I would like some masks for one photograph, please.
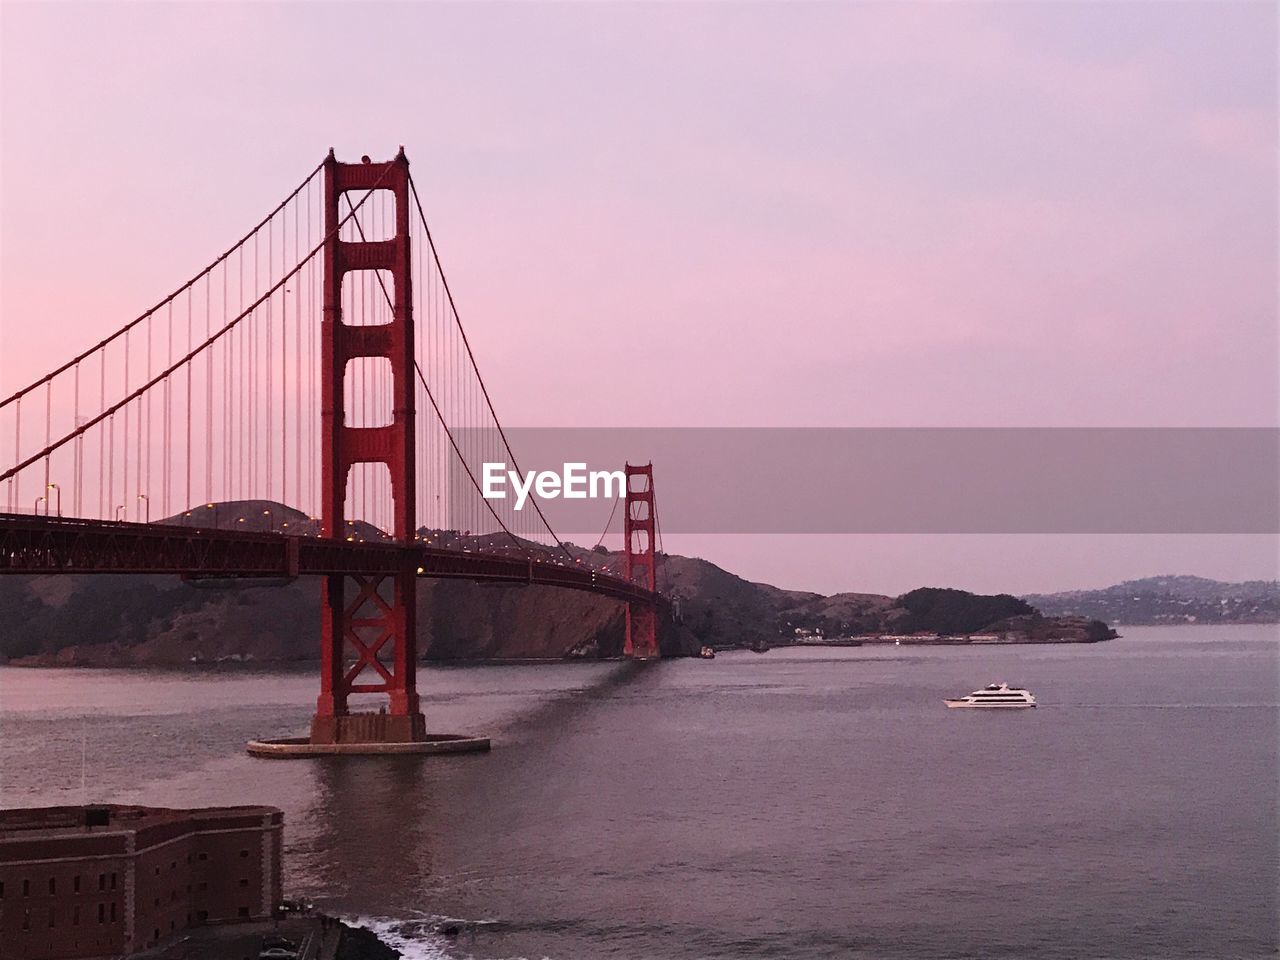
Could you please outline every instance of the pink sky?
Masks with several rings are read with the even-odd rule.
[[[1089,4],[390,5],[19,3],[0,7],[3,94],[0,121],[0,392],[27,382],[135,316],[223,249],[335,145],[341,155],[387,157],[404,143],[499,414],[512,425],[1276,426],[1278,416],[1276,7],[1270,3]],[[1227,577],[1275,577],[1275,539],[1250,537],[1093,538],[691,538],[670,548],[700,552],[748,576],[798,587],[897,591],[925,582],[1008,590],[1055,589],[1172,571]]]

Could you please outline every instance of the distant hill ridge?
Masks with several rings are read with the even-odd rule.
[[[1280,581],[1223,582],[1191,575],[1163,575],[1132,580],[1098,589],[1027,595],[1022,598],[1048,616],[1070,615],[1091,617],[1114,624],[1229,623],[1280,623]]]

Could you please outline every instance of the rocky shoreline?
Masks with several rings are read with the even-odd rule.
[[[399,960],[403,955],[383,941],[372,931],[366,928],[339,921],[343,927],[334,960]]]

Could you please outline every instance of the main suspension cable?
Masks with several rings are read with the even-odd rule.
[[[206,276],[252,238],[299,194],[323,168],[324,160],[295,189],[262,220],[235,244],[205,268],[150,309],[109,336],[44,376],[6,398],[0,402],[0,410],[28,393],[65,372],[95,353],[103,349],[195,285],[201,279]]]
[[[452,314],[468,358],[474,371],[486,405],[514,470],[520,474],[520,468],[493,405],[491,398],[477,364],[464,328],[461,323],[459,314],[430,231],[415,183],[410,174],[409,183],[425,235]],[[572,561],[576,561],[547,521],[535,497],[533,505],[539,517],[561,551]]]
[[[14,476],[71,440],[110,417],[190,361],[233,329],[271,297],[309,261],[321,251],[327,243],[379,187],[389,171],[389,166],[344,219],[310,251],[305,259],[301,261],[239,315],[218,331],[159,374],[112,406],[29,458],[0,474],[0,482]]]
[[[603,544],[604,541],[607,536],[617,510],[618,505],[621,500],[621,495],[615,498],[611,512],[601,535],[594,546],[593,550]]]
[[[426,380],[422,370],[415,356],[414,367],[428,399],[468,477],[498,524],[512,541],[526,556],[530,556],[529,551],[509,529],[497,513],[488,499],[483,497],[482,490],[460,449],[444,417]],[[380,271],[375,271],[375,275],[386,303],[394,315],[394,302],[390,296]],[[355,218],[355,226],[363,242],[368,242],[359,218]]]

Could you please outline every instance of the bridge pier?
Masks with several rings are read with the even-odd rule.
[[[394,714],[388,713],[358,712],[341,715],[326,716],[319,714],[313,717],[309,743],[316,744],[407,743],[427,740],[425,718],[421,712],[414,714]]]
[[[646,604],[628,602],[626,608],[626,638],[624,646],[624,656],[636,659],[653,659],[660,656],[656,635],[656,612],[653,607]]]
[[[416,687],[416,572],[410,570],[387,576],[327,575],[322,586],[321,689],[310,731],[312,743],[387,742],[410,742],[426,738],[425,724]],[[388,706],[377,713],[349,713],[348,696],[354,693],[386,693]],[[355,596],[348,602],[347,579],[354,582]],[[390,663],[383,655],[390,649]]]

